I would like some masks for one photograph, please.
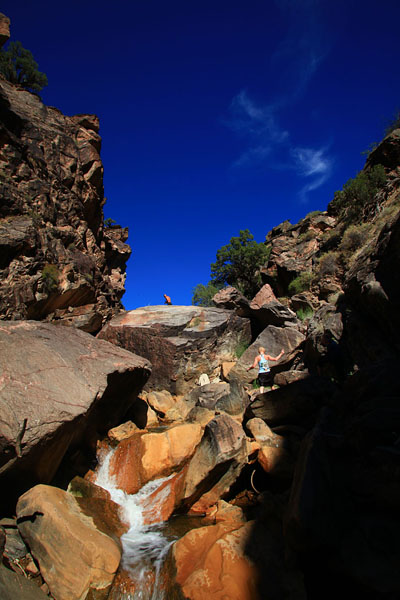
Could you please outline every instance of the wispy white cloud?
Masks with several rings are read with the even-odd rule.
[[[228,126],[247,140],[246,148],[234,162],[232,167],[240,168],[263,165],[296,172],[298,176],[307,181],[300,189],[299,196],[302,201],[307,200],[307,194],[321,186],[327,180],[331,173],[333,162],[328,155],[328,144],[318,148],[305,147],[294,142],[288,130],[280,124],[280,115],[284,109],[294,104],[304,92],[310,80],[325,57],[327,49],[318,18],[318,0],[304,0],[300,3],[289,0],[275,0],[276,5],[286,14],[288,24],[287,31],[271,57],[270,77],[274,82],[275,87],[273,99],[262,105],[253,100],[247,91],[243,90],[233,98],[230,108],[230,118],[227,122]]]
[[[319,149],[305,148],[293,148],[291,152],[295,162],[296,169],[300,175],[307,178],[312,178],[300,190],[299,195],[302,201],[307,200],[307,194],[323,185],[330,176],[333,162],[331,158],[326,155],[327,149],[324,147]]]

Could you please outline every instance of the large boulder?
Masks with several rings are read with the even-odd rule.
[[[88,516],[72,495],[60,489],[39,484],[27,492],[19,500],[17,506],[18,525],[22,535],[27,542],[53,597],[59,600],[81,600],[91,593],[99,600],[106,599],[121,558],[121,546],[99,528],[99,522],[95,522],[92,515]]]
[[[233,379],[237,379],[244,383],[249,383],[257,377],[257,370],[253,369],[249,371],[246,370],[253,362],[258,353],[258,348],[261,346],[266,349],[266,353],[272,356],[278,356],[282,348],[284,349],[284,354],[277,362],[270,362],[271,372],[274,373],[278,370],[287,369],[298,352],[305,339],[304,334],[294,327],[278,327],[270,325],[262,332],[243,354],[233,369],[229,372],[229,380]]]
[[[330,399],[336,390],[336,386],[328,379],[324,377],[314,376],[309,376],[270,392],[258,395],[257,397],[247,409],[246,416],[249,418],[257,417],[265,421],[271,426],[286,424],[303,424],[307,427],[313,424],[316,415],[322,405]]]
[[[223,496],[238,477],[244,465],[247,461],[247,453],[246,436],[241,426],[233,418],[226,414],[218,415],[206,425],[203,437],[190,462],[187,469],[182,497],[182,506],[189,507],[196,512],[203,512]]]
[[[148,306],[120,314],[112,319],[100,333],[99,337],[125,348],[150,360],[153,365],[153,371],[146,388],[160,390],[165,389],[174,394],[184,394],[192,389],[200,375],[204,373],[210,376],[217,372],[222,363],[235,357],[235,351],[240,344],[247,343],[251,340],[250,322],[228,310],[190,306]]]
[[[39,482],[50,482],[67,450],[83,443],[93,446],[98,438],[109,429],[120,422],[150,374],[150,364],[146,360],[120,348],[78,330],[37,322],[25,321],[1,322],[0,329],[0,351],[2,370],[0,393],[1,418],[0,429],[0,454],[3,483],[9,485],[9,490],[18,493]]]
[[[235,288],[230,286],[220,290],[220,291],[215,294],[212,300],[213,304],[218,308],[226,309],[231,310],[235,310],[238,315],[247,317],[250,316],[249,302],[241,292]]]
[[[252,523],[242,524],[227,522],[222,522],[217,524],[194,529],[184,536],[173,545],[169,562],[170,568],[175,574],[175,581],[174,590],[170,592],[170,597],[184,598],[190,600],[202,600],[206,598],[212,600],[220,600],[224,598],[231,600],[257,600],[259,596],[257,590],[257,572],[254,565],[246,555],[246,544]]]

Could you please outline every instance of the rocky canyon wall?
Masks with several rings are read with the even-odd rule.
[[[0,318],[5,319],[30,319],[58,321],[66,325],[72,325],[92,333],[98,331],[107,318],[122,308],[121,299],[124,292],[125,264],[131,252],[127,242],[128,230],[118,226],[104,227],[102,208],[105,202],[103,184],[103,167],[100,157],[101,139],[99,135],[99,119],[94,115],[76,115],[68,118],[55,108],[45,106],[37,96],[0,78]]]

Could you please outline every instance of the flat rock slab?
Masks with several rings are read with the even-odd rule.
[[[21,483],[20,491],[39,481],[48,483],[54,475],[66,451],[72,444],[78,445],[84,437],[87,441],[118,423],[133,401],[150,374],[150,364],[144,359],[81,331],[34,321],[4,322],[0,323],[0,357],[1,365],[0,388],[0,465],[10,464],[4,475]],[[28,419],[21,445],[21,458],[16,458],[17,441],[24,419]]]
[[[203,373],[210,375],[225,361],[235,357],[235,351],[240,343],[249,343],[251,336],[249,320],[238,316],[232,311],[208,307],[188,306],[166,306],[160,305],[140,308],[116,316],[105,326],[98,336],[148,359],[153,363],[152,375],[147,385],[149,389],[165,389],[174,394],[183,394],[192,389],[199,376]]]

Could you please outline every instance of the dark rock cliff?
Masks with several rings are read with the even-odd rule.
[[[124,292],[125,264],[130,255],[130,249],[126,242],[128,230],[117,226],[104,228],[102,208],[105,202],[103,186],[103,168],[99,153],[101,145],[98,117],[91,115],[79,115],[68,117],[55,108],[45,106],[37,96],[15,86],[0,78],[0,318],[8,319],[60,320],[63,324],[76,326],[91,333],[98,331],[106,319],[121,308],[121,298]]]

